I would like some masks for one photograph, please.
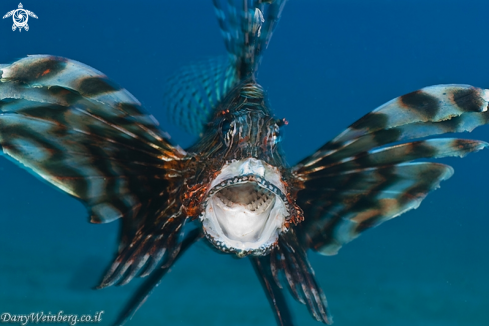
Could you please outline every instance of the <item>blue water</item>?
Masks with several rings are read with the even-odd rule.
[[[430,1],[404,0],[290,0],[261,66],[258,79],[268,92],[272,106],[278,117],[286,117],[289,122],[283,143],[290,165],[308,155],[355,120],[390,99],[428,85],[457,83],[489,88],[489,2],[485,0]],[[463,158],[442,160],[455,168],[455,175],[427,198],[419,208],[367,232],[343,248],[334,258],[310,254],[318,281],[324,289],[337,326],[412,326],[489,326],[489,212],[489,149]],[[29,54],[54,54],[81,61],[102,71],[135,95],[182,147],[192,144],[193,138],[169,124],[161,103],[163,80],[178,67],[194,60],[225,53],[210,1],[54,1],[23,1],[24,8],[35,12],[40,19],[29,18],[30,31],[11,32],[11,18],[0,21],[0,62],[8,62]],[[80,203],[33,177],[2,157],[0,166],[0,312],[25,313],[43,311],[91,314],[104,309],[102,325],[109,325],[140,282],[98,291],[91,290],[109,263],[116,248],[118,224],[92,225],[87,222],[85,210]],[[274,325],[274,319],[263,292],[248,261],[215,254],[202,243],[190,250],[173,268],[129,325]],[[318,325],[303,306],[288,296],[299,325]],[[462,137],[489,140],[489,126],[484,126]],[[17,1],[5,0],[0,3],[0,15],[18,7]]]

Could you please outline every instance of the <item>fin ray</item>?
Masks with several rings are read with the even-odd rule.
[[[169,78],[164,95],[164,103],[169,115],[170,121],[192,134],[199,135],[203,130],[205,125],[222,99],[235,85],[237,81],[233,68],[226,57],[212,58],[186,66],[182,68]]]
[[[436,158],[451,156],[464,156],[488,146],[485,142],[452,138],[438,138],[404,142],[408,140],[424,138],[440,134],[470,131],[479,126],[489,123],[489,91],[466,85],[436,85],[407,94],[388,102],[366,115],[294,167],[293,171],[302,183],[297,202],[304,211],[305,220],[297,226],[301,240],[307,246],[325,254],[335,254],[341,246],[358,236],[361,232],[417,207],[430,191],[436,189],[441,181],[449,178],[453,172],[450,167],[434,163],[412,163],[413,159]]]
[[[282,0],[269,1],[249,0],[214,0],[214,6],[219,25],[228,55],[227,57],[218,57],[191,64],[180,69],[168,80],[164,96],[164,104],[171,121],[191,134],[200,135],[219,104],[234,87],[246,80],[255,78],[255,73],[259,64],[263,50],[267,47],[286,1]]]

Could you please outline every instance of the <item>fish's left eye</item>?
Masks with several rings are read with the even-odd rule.
[[[273,149],[277,143],[281,141],[280,125],[274,124],[275,125],[271,126],[271,130],[269,138],[270,138],[269,141]]]

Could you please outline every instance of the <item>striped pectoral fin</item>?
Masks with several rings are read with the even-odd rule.
[[[103,74],[78,62],[51,56],[32,56],[1,67],[0,92],[0,145],[5,155],[23,166],[30,172],[82,201],[88,209],[92,223],[103,223],[122,218],[122,224],[119,251],[101,286],[108,286],[117,282],[127,283],[144,268],[144,275],[151,273],[165,257],[168,262],[177,255],[181,244],[180,237],[185,218],[179,211],[180,206],[174,192],[183,182],[182,169],[186,152],[171,145],[166,134],[159,130],[157,121],[143,109],[140,104],[129,92],[113,83]]]
[[[1,77],[0,96],[2,103],[2,111],[8,111],[25,110],[27,105],[31,112],[36,106],[49,105],[57,105],[71,108],[71,113],[78,111],[77,115],[84,119],[97,120],[106,125],[110,129],[117,130],[141,141],[145,141],[153,146],[159,146],[170,154],[175,149],[168,144],[168,136],[159,130],[157,120],[145,111],[137,99],[125,89],[119,86],[102,73],[82,63],[64,58],[45,55],[34,55],[16,61],[9,65],[0,66]],[[15,100],[24,100],[4,109],[4,104]],[[57,114],[54,110],[52,114]]]
[[[95,121],[89,127],[90,119],[86,119],[85,131],[75,125],[68,125],[50,120],[53,112],[61,108],[57,107],[42,106],[42,110],[37,108],[36,116],[39,112],[39,118],[27,114],[7,112],[0,114],[0,144],[4,153],[32,173],[82,201],[89,209],[92,222],[98,223],[109,222],[121,217],[132,215],[137,207],[150,196],[155,196],[150,192],[168,187],[169,181],[162,177],[166,169],[172,166],[172,162],[161,162],[156,151],[145,152],[142,145],[137,149],[136,144],[124,135],[109,129],[103,136],[103,128]],[[96,133],[90,133],[88,129],[94,130],[101,127]],[[65,114],[70,115],[69,110]],[[39,111],[45,111],[44,115]]]
[[[172,257],[169,257],[160,268],[153,273],[138,289],[132,296],[120,313],[116,321],[112,326],[121,326],[131,319],[137,311],[145,302],[161,280],[174,264],[190,246],[203,237],[202,231],[198,229],[194,229],[182,240],[180,248],[177,254]]]
[[[440,182],[449,178],[453,172],[449,166],[433,163],[408,163],[413,160],[425,158],[440,158],[450,156],[461,156],[483,149],[489,145],[481,141],[448,138],[417,141],[371,150],[337,162],[320,165],[321,161],[307,167],[302,166],[298,171],[303,182],[304,189],[298,193],[298,204],[303,208],[305,219],[300,229],[302,240],[310,247],[325,254],[335,254],[341,246],[357,237],[361,232],[399,215],[418,206],[428,193],[438,187]]]
[[[171,145],[167,135],[159,130],[157,121],[143,109],[138,101],[126,90],[118,86],[101,73],[79,62],[52,56],[32,56],[1,67],[0,92],[0,146],[8,157],[19,163],[29,171],[83,202],[89,211],[91,222],[103,223],[122,218],[122,224],[119,251],[101,286],[108,286],[117,282],[126,283],[144,269],[143,276],[151,273],[165,257],[168,262],[177,255],[181,244],[180,237],[185,218],[179,210],[180,206],[175,194],[177,189],[183,182],[184,151]]]
[[[396,98],[379,107],[356,122],[333,140],[333,142],[342,143],[379,130],[391,129],[397,127],[414,123],[425,122],[441,122],[472,112],[484,112],[488,110],[489,90],[482,89],[467,85],[457,85],[438,85],[427,87],[417,91]]]
[[[130,243],[119,250],[114,261],[106,272],[98,288],[102,288],[114,285],[114,284],[123,285],[128,283],[136,276],[144,277],[152,273],[156,268],[161,267],[161,262],[173,264],[175,257],[179,254],[181,247],[184,234],[183,227],[186,221],[186,216],[182,215],[176,206],[166,208],[165,218],[160,218],[160,222],[154,221],[152,216],[148,217],[150,222],[145,225],[141,225],[137,232],[131,239]],[[151,207],[146,208],[149,212],[154,213]],[[161,210],[157,215],[162,214]]]
[[[317,178],[323,175],[330,175],[334,173],[340,173],[357,169],[362,169],[380,166],[397,164],[425,158],[463,157],[469,153],[478,151],[488,146],[487,142],[454,138],[437,138],[433,139],[423,140],[400,144],[387,147],[376,148],[369,151],[359,153],[354,156],[335,161],[324,159],[309,165],[298,170],[301,175],[310,178]]]
[[[298,194],[298,203],[304,211],[305,220],[300,228],[300,237],[308,246],[327,254],[334,254],[344,244],[356,237],[360,232],[418,206],[425,196],[451,175],[451,168],[433,163],[408,163],[414,160],[426,158],[438,158],[450,156],[464,156],[488,146],[486,142],[453,138],[430,139],[401,143],[406,140],[423,138],[441,134],[470,131],[489,122],[489,113],[488,109],[489,91],[465,85],[436,85],[397,98],[381,106],[354,123],[342,133],[295,166],[293,171],[303,183],[303,188]]]
[[[304,208],[305,218],[301,230],[302,241],[309,247],[328,255],[336,254],[343,244],[347,243],[357,237],[361,232],[418,207],[427,194],[438,187],[441,181],[449,178],[453,173],[453,169],[446,165],[435,163],[405,163],[392,165],[333,173],[329,175],[323,175],[310,176],[304,184],[305,188],[299,195],[298,203]]]
[[[170,257],[178,252],[181,227],[186,219],[178,213],[179,205],[170,193],[182,181],[179,172],[181,162],[165,156],[163,152],[122,132],[113,129],[95,119],[77,119],[76,112],[70,112],[71,108],[55,106],[42,106],[42,110],[37,107],[35,116],[30,110],[18,110],[0,114],[0,141],[4,154],[26,167],[29,171],[83,202],[89,211],[90,221],[94,223],[105,223],[121,218],[122,223],[119,253],[104,279],[102,286],[108,286],[118,282],[122,284],[127,283],[143,269],[146,275],[152,272],[165,256]],[[17,102],[8,102],[11,106]]]
[[[344,159],[365,151],[394,142],[431,136],[446,133],[471,131],[477,127],[489,123],[489,113],[488,109],[489,91],[466,85],[436,85],[419,90],[394,99],[390,101],[364,116],[332,140],[324,145],[313,154],[302,161],[299,165],[307,167],[316,164],[322,160],[322,164],[326,164]]]
[[[91,222],[103,223],[122,218],[122,223],[119,253],[103,284],[106,286],[121,280],[127,282],[144,267],[149,274],[166,253],[171,256],[178,251],[180,230],[186,219],[179,214],[179,204],[174,192],[183,182],[182,170],[185,151],[171,145],[165,133],[159,130],[157,121],[143,109],[140,104],[129,92],[113,83],[103,74],[83,64],[63,58],[48,56],[32,56],[1,67],[0,92],[0,145],[4,154],[34,174],[83,202],[89,211]]]
[[[83,64],[63,58],[50,56],[31,56],[1,67],[0,94],[0,143],[4,153],[50,183],[83,201],[91,212],[93,222],[108,222],[120,217],[133,216],[138,207],[155,194],[163,193],[172,182],[166,175],[174,175],[179,161],[184,155],[182,151],[170,145],[164,133],[160,132],[154,118],[145,112],[136,99],[126,90],[117,86],[101,73]]]

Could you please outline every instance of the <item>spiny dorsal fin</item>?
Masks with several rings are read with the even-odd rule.
[[[267,47],[285,4],[286,0],[265,1],[261,0],[230,0],[225,2],[221,0],[215,0],[213,1],[221,32],[231,61],[235,66],[239,80],[243,80],[251,76],[255,73],[260,62],[262,52]]]
[[[214,6],[229,57],[216,57],[191,64],[180,69],[168,80],[166,89],[164,93],[164,104],[169,113],[170,120],[190,133],[197,135],[201,134],[212,113],[229,91],[240,82],[248,78],[253,78],[261,57],[261,53],[267,47],[286,0],[230,0],[226,1],[214,0]]]
[[[168,111],[170,120],[190,133],[198,135],[203,131],[204,127],[212,113],[222,99],[237,82],[237,78],[234,67],[230,65],[228,58],[224,57],[216,57],[191,64],[182,68],[169,78],[164,96],[164,104]]]

